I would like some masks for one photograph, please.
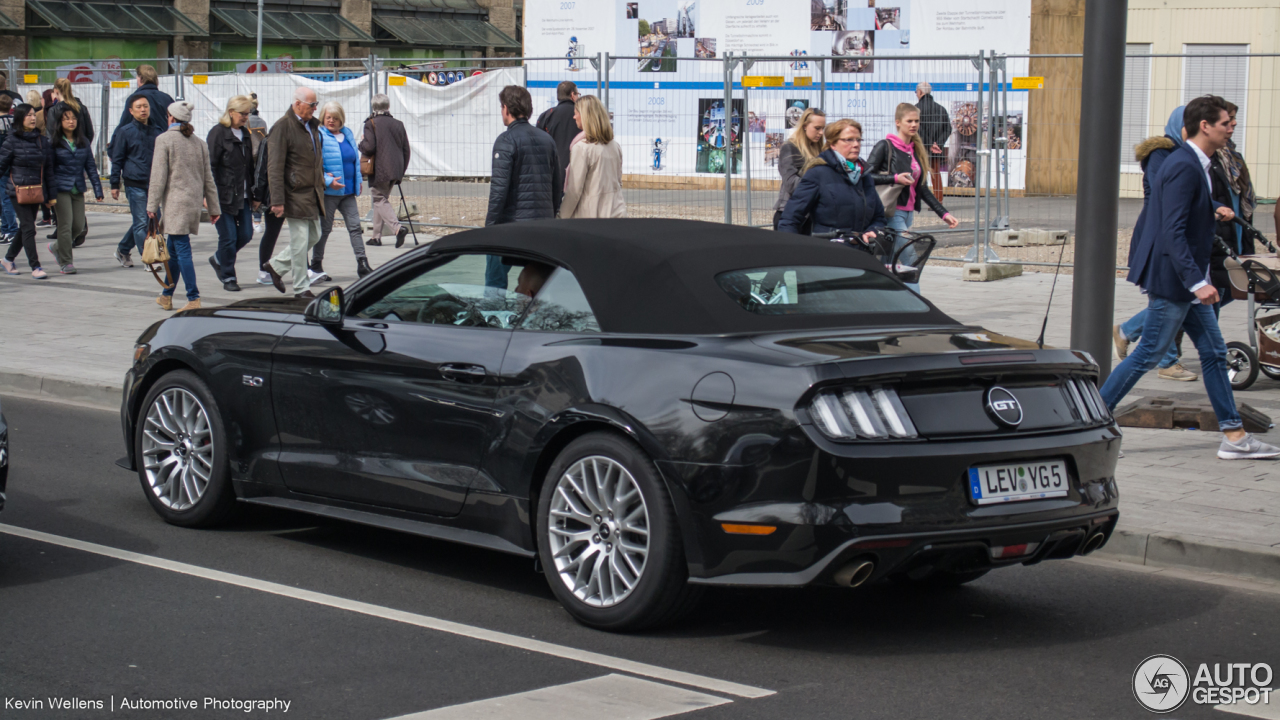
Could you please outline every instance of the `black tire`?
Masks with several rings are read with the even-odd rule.
[[[981,570],[965,572],[951,572],[938,570],[918,579],[902,574],[891,576],[890,580],[896,584],[908,586],[938,588],[957,587],[977,580],[987,574],[990,570]]]
[[[1280,380],[1280,368],[1276,368],[1269,366],[1260,364],[1259,367],[1261,372],[1269,378],[1277,380]]]
[[[1233,390],[1244,390],[1250,387],[1257,379],[1259,372],[1259,363],[1256,355],[1250,346],[1242,342],[1231,342],[1226,345],[1227,350],[1226,359],[1228,376]]]
[[[576,439],[563,450],[549,469],[540,493],[536,518],[538,552],[550,587],[563,606],[580,623],[598,629],[617,632],[643,630],[673,623],[694,608],[702,589],[688,583],[687,565],[679,526],[670,496],[653,462],[637,444],[621,436],[605,432],[594,432]],[[609,606],[593,605],[576,595],[558,569],[552,549],[552,501],[562,477],[582,459],[606,458],[625,469],[634,481],[647,511],[648,552],[640,574],[628,594]],[[588,549],[599,553],[602,540],[591,540]],[[610,537],[594,527],[595,538]]]
[[[236,508],[236,499],[230,478],[230,471],[227,455],[227,434],[215,399],[205,383],[194,372],[179,370],[166,374],[155,383],[145,397],[136,420],[134,446],[139,478],[145,495],[155,511],[168,523],[184,527],[215,527],[230,520]],[[185,506],[175,507],[173,503],[162,500],[150,481],[144,449],[145,432],[149,431],[148,416],[160,396],[174,390],[185,391],[196,399],[208,420],[208,442],[212,443],[212,458],[208,481],[198,498]],[[162,431],[161,437],[172,440],[167,431]],[[204,446],[203,438],[195,443]],[[168,453],[165,458],[176,453]]]

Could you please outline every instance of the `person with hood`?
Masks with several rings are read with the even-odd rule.
[[[823,137],[826,125],[826,117],[824,112],[817,108],[805,108],[790,136],[783,142],[779,152],[778,167],[781,178],[778,197],[774,205],[773,228],[778,231],[784,209],[800,180],[801,173],[806,163],[816,158],[823,150]]]
[[[149,122],[153,125],[162,133],[168,130],[166,121],[168,106],[174,101],[172,97],[158,88],[158,75],[156,69],[148,64],[137,65],[135,71],[138,85],[138,89],[126,99],[125,108],[117,125],[127,124],[130,120],[130,108],[134,100],[139,97],[145,97],[150,104]]]
[[[1212,159],[1213,191],[1214,201],[1228,207],[1245,222],[1252,224],[1257,203],[1249,169],[1233,140],[1238,123],[1237,119],[1238,107],[1233,103],[1224,100],[1230,119],[1227,146],[1217,151]],[[1233,222],[1218,221],[1217,234],[1222,241],[1221,245],[1215,245],[1211,266],[1211,276],[1222,297],[1218,309],[1231,302],[1230,283],[1224,264],[1229,255],[1227,247],[1238,255],[1254,255],[1256,250],[1253,237],[1244,233],[1243,227]]]
[[[843,119],[827,125],[824,133],[828,149],[806,163],[799,182],[784,210],[778,231],[799,234],[824,233],[838,231],[858,233],[868,240],[886,225],[883,206],[875,190],[874,182],[859,157],[863,130],[858,121]]]
[[[167,235],[167,247],[170,257],[167,273],[173,286],[163,290],[155,302],[166,311],[173,311],[172,299],[180,275],[186,288],[188,302],[181,310],[199,309],[201,305],[191,247],[191,235],[198,234],[203,204],[209,211],[211,223],[217,225],[221,206],[211,168],[206,142],[194,136],[194,129],[190,122],[195,105],[185,100],[171,103],[166,110],[170,128],[156,139],[147,203],[148,216],[157,219],[161,206],[165,212],[161,221],[161,232]]]
[[[20,251],[25,251],[33,279],[47,279],[47,274],[43,271],[36,248],[36,208],[54,203],[52,151],[36,109],[31,104],[20,104],[15,111],[12,131],[0,150],[0,176],[13,204],[20,226],[20,239],[11,243],[1,264],[6,275],[20,275],[14,261]],[[42,186],[44,200],[43,204],[19,204],[15,186]]]
[[[251,137],[246,124],[253,104],[247,95],[237,95],[228,100],[224,114],[208,134],[206,142],[212,171],[221,205],[221,217],[217,224],[218,242],[216,251],[209,259],[217,277],[227,291],[240,292],[235,267],[238,252],[253,238],[252,205],[252,188],[255,177]]]
[[[320,238],[312,250],[312,261],[310,267],[313,282],[321,282],[328,278],[322,267],[325,246],[334,224],[335,212],[341,213],[357,263],[357,277],[363,277],[371,272],[362,240],[362,229],[357,199],[362,190],[362,179],[359,170],[359,154],[353,132],[345,126],[345,111],[339,102],[332,101],[325,104],[320,115],[322,127],[320,131],[324,170],[324,202]]]
[[[54,190],[58,193],[55,209],[58,218],[56,240],[47,247],[56,257],[62,274],[77,274],[73,262],[73,241],[87,231],[84,196],[86,191],[85,176],[89,177],[97,203],[105,200],[92,148],[80,130],[78,118],[80,114],[68,104],[60,103],[61,121],[53,141]]]
[[[1135,157],[1143,172],[1142,184],[1144,197],[1144,204],[1137,220],[1132,238],[1136,239],[1146,213],[1146,206],[1151,194],[1152,181],[1157,177],[1164,162],[1172,152],[1185,144],[1185,131],[1183,127],[1184,106],[1178,106],[1171,113],[1165,127],[1165,135],[1150,137],[1135,146]],[[1126,321],[1113,327],[1113,338],[1120,360],[1127,357],[1130,344],[1139,341],[1148,311],[1144,308]],[[1158,376],[1164,379],[1186,382],[1195,381],[1200,377],[1179,364],[1181,337],[1158,363]],[[1128,263],[1132,263],[1133,253],[1136,243],[1131,240]]]

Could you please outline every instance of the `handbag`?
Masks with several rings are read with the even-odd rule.
[[[175,284],[170,276],[169,267],[170,257],[165,239],[159,230],[158,221],[153,218],[148,221],[148,232],[140,258],[163,288],[168,289],[174,288]],[[157,264],[163,265],[166,278],[162,281],[156,268]]]
[[[890,185],[881,185],[876,187],[876,191],[884,207],[884,214],[887,219],[893,217],[896,211],[897,202],[898,198],[905,186],[896,183],[896,181]]]
[[[374,158],[366,155],[362,153],[360,159],[360,173],[370,179],[374,174]],[[374,118],[370,118],[369,123],[371,128],[376,131],[376,126]]]
[[[24,205],[37,205],[45,203],[43,183],[43,165],[41,168],[41,183],[38,185],[18,186],[13,180],[13,176],[11,172],[11,182],[14,184],[17,204]]]

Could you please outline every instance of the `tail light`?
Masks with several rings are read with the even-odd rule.
[[[1105,402],[1099,393],[1095,384],[1091,380],[1080,378],[1069,378],[1064,381],[1064,386],[1072,404],[1082,421],[1089,423],[1095,423],[1109,421],[1111,416]]]
[[[917,438],[917,431],[895,391],[890,388],[874,387],[862,389],[843,389],[820,392],[813,400],[810,407],[810,413],[819,429],[828,437],[839,440],[866,439]]]

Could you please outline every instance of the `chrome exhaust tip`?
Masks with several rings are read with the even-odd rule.
[[[841,567],[834,575],[834,581],[841,586],[853,588],[862,585],[872,576],[875,568],[875,563],[869,560],[858,560]]]
[[[1087,538],[1080,552],[1081,555],[1087,555],[1098,549],[1106,540],[1105,534],[1101,532],[1097,532]]]

